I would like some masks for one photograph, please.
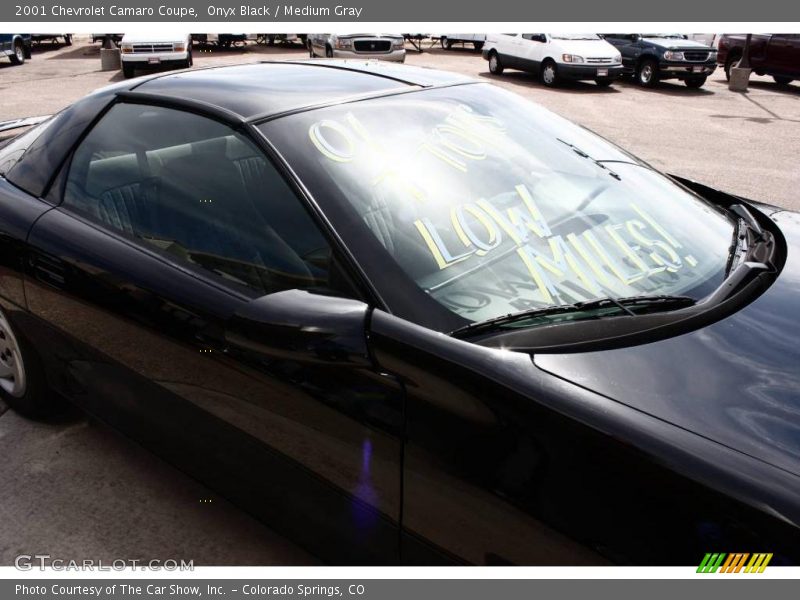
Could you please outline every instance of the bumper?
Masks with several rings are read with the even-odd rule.
[[[686,79],[696,77],[709,76],[714,72],[717,66],[716,62],[710,62],[697,64],[677,63],[666,63],[662,62],[659,66],[659,74],[661,79],[673,78]]]
[[[405,62],[406,52],[404,48],[385,52],[357,52],[350,50],[333,50],[333,57],[343,59],[378,60],[382,60],[396,62]]]
[[[613,79],[619,78],[623,73],[623,69],[622,65],[580,65],[560,63],[558,66],[558,76],[565,79],[578,80]],[[606,74],[598,74],[604,72]]]
[[[149,65],[155,67],[162,64],[175,64],[181,62],[185,62],[188,58],[188,52],[167,52],[169,53],[141,54],[121,54],[121,62],[128,64],[133,64],[137,67],[142,68]]]

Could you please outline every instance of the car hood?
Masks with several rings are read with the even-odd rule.
[[[662,38],[644,38],[644,41],[651,44],[665,48],[684,49],[694,49],[699,48],[711,50],[712,48],[705,44],[697,41],[692,40],[671,38],[672,39]]]
[[[538,368],[641,411],[800,476],[800,312],[800,214],[779,210],[771,215],[784,234],[788,248],[787,260],[778,278],[760,297],[736,313],[703,329],[665,340],[623,349],[570,354],[535,355],[534,362]]]
[[[585,57],[591,57],[606,58],[619,55],[620,53],[614,46],[604,40],[562,40],[554,39],[553,43],[565,53],[573,53]]]
[[[160,33],[156,31],[154,32],[139,32],[135,34],[127,34],[122,38],[121,43],[169,43],[179,43],[186,42],[187,36],[183,34],[167,33]]]

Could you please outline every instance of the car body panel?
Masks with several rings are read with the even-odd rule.
[[[261,139],[251,122],[294,118],[285,114],[324,104],[466,84],[462,78],[423,70],[322,63],[296,65],[256,65],[158,77],[106,87],[59,114],[0,182],[0,305],[16,329],[39,351],[51,387],[80,407],[153,450],[324,559],[337,564],[696,564],[705,552],[725,547],[775,552],[774,564],[799,564],[800,478],[783,467],[793,429],[771,418],[740,423],[739,433],[770,438],[771,457],[705,434],[716,414],[722,431],[737,414],[722,414],[731,395],[720,379],[714,382],[719,410],[705,410],[697,423],[670,422],[654,410],[655,403],[691,411],[683,398],[649,398],[651,406],[604,393],[609,389],[546,372],[529,354],[470,343],[384,312],[366,285],[352,291],[363,306],[362,356],[356,361],[303,361],[296,352],[279,354],[231,340],[232,322],[272,299],[200,272],[136,239],[111,230],[61,205],[65,168],[80,139],[117,103],[154,104],[205,116],[249,136],[321,228],[326,224],[317,202],[271,143],[269,126]],[[753,324],[757,318],[780,328],[779,315],[764,316],[766,310],[787,312],[798,291],[799,270],[791,255],[776,283],[747,308],[707,329],[729,346],[697,361],[706,370],[730,371],[731,383],[767,416],[792,414],[797,390],[788,362],[797,352],[773,347],[786,361],[764,373],[753,371],[774,354],[747,344],[772,344]],[[648,372],[695,395],[663,342],[628,350],[651,352]],[[795,249],[800,232],[797,214],[776,211],[770,215]],[[233,87],[225,71],[242,78],[240,94],[202,91],[216,77]],[[358,280],[358,264],[326,229],[329,244]],[[738,318],[748,337],[730,351],[733,338],[727,327]],[[271,94],[269,78],[254,75],[285,72],[283,88]],[[703,348],[703,330],[682,336]],[[576,142],[594,156],[590,133]],[[354,92],[352,81],[376,80]],[[634,160],[621,151],[609,159]],[[712,202],[716,192],[697,187]]]
[[[689,39],[643,37],[639,34],[604,34],[604,38],[621,52],[622,60],[626,73],[631,74],[635,73],[642,61],[646,59],[654,60],[658,66],[658,78],[663,79],[677,78],[681,80],[707,76],[715,71],[717,58],[715,49],[701,42]],[[686,51],[698,53],[695,58],[689,58],[679,61],[666,59],[663,55],[665,50]]]
[[[800,374],[800,348],[796,342],[800,333],[794,311],[800,291],[800,260],[791,252],[778,280],[751,304],[726,318],[699,330],[660,341],[622,349],[570,354],[538,354],[534,361],[540,368],[644,412],[798,475],[800,471]],[[800,219],[795,213],[781,212],[771,217],[780,225],[792,249],[800,243]],[[664,378],[661,371],[668,365],[672,376]]]

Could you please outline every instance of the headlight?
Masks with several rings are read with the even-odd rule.
[[[584,58],[580,56],[569,54],[563,54],[562,57],[563,62],[568,63],[584,63]]]
[[[124,53],[131,53],[133,52],[133,48],[132,44],[126,44],[128,43],[124,44],[121,44],[121,52]]]
[[[711,50],[709,53],[709,57],[710,61],[711,59],[716,60],[718,52],[716,51],[718,50]]]
[[[670,60],[681,61],[685,60],[684,53],[681,51],[666,50],[663,55],[665,59]]]
[[[173,47],[173,51],[176,52],[181,52],[185,51],[186,47],[186,45],[181,43],[182,44],[174,44]]]
[[[349,49],[352,45],[352,40],[347,38],[341,39],[337,38],[335,43],[335,47],[338,49]]]
[[[394,49],[403,49],[405,46],[405,40],[401,38],[402,39],[396,39],[393,41],[393,45]]]
[[[613,63],[621,63],[622,61],[621,53],[613,57],[612,58]]]

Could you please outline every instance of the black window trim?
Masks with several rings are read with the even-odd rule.
[[[264,135],[251,123],[239,115],[215,105],[190,99],[128,91],[120,91],[98,114],[75,142],[59,168],[51,178],[49,188],[58,183],[57,195],[52,195],[53,189],[47,189],[41,197],[60,211],[124,242],[130,246],[157,258],[166,264],[178,269],[237,297],[253,299],[237,289],[239,286],[210,273],[206,276],[169,260],[153,248],[148,248],[127,236],[88,218],[84,215],[63,205],[69,171],[75,154],[85,139],[116,104],[135,104],[180,110],[220,122],[244,136],[260,150],[266,159],[287,185],[330,246],[334,260],[338,261],[354,291],[370,306],[385,310],[385,303],[371,284],[355,259],[311,195],[285,160]]]

